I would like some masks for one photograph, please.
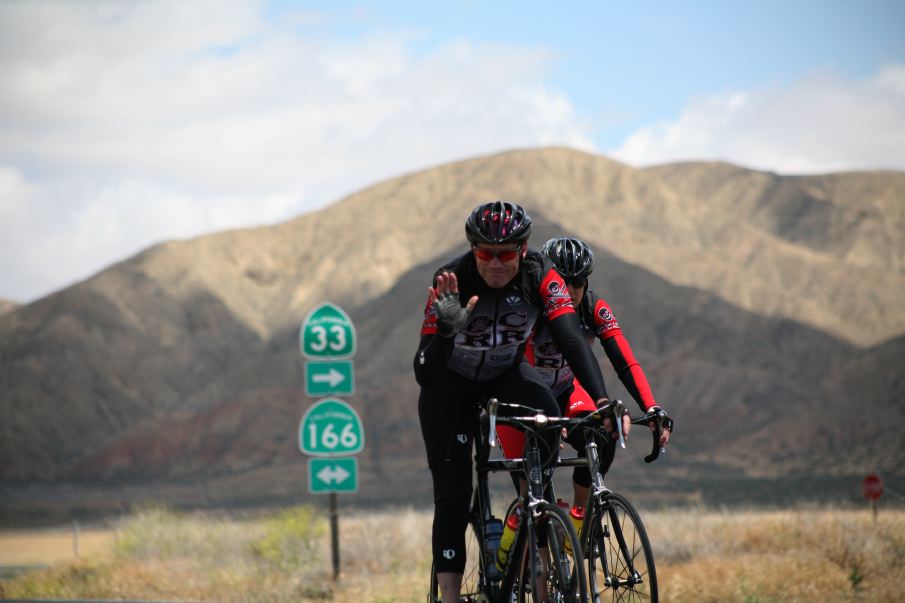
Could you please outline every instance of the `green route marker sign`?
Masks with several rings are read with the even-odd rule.
[[[353,356],[356,350],[356,334],[351,321],[344,311],[330,302],[325,302],[312,309],[302,324],[300,335],[301,352],[307,358],[317,359],[334,358],[347,358]]]
[[[354,395],[354,377],[353,364],[351,360],[338,360],[336,361],[310,361],[305,364],[305,392],[307,396],[316,397],[328,395]]]
[[[312,405],[304,415],[299,426],[299,448],[304,453],[317,456],[335,456],[359,453],[364,447],[364,432],[360,418],[354,409],[347,403],[339,399],[326,398]]]
[[[353,493],[358,491],[358,477],[357,458],[353,457],[346,458],[310,458],[308,462],[309,492],[315,494],[337,492]]]

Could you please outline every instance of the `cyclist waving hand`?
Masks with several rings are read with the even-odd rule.
[[[419,344],[414,361],[415,376],[421,388],[419,399],[419,418],[433,484],[435,510],[432,532],[433,557],[443,601],[458,601],[465,561],[465,531],[472,486],[472,460],[471,455],[474,400],[492,397],[532,407],[551,416],[560,416],[556,399],[535,369],[523,360],[526,343],[536,322],[542,319],[549,325],[551,336],[590,395],[600,404],[608,401],[602,374],[581,330],[563,279],[545,256],[527,247],[532,221],[523,208],[515,203],[497,201],[476,206],[466,221],[465,231],[472,250],[438,269],[430,289]],[[545,443],[550,455],[546,462],[554,462],[558,449],[558,435],[552,432]]]

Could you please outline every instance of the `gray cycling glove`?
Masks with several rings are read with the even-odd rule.
[[[458,333],[466,324],[470,313],[461,304],[457,293],[447,293],[439,296],[434,303],[437,318],[438,334],[444,337],[451,337]]]

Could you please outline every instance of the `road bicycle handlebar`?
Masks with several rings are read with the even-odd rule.
[[[541,432],[551,427],[571,425],[575,425],[574,419],[559,417],[550,417],[529,407],[517,404],[499,402],[497,398],[490,398],[487,402],[487,410],[489,417],[489,427],[488,442],[491,447],[495,447],[497,442],[496,437],[496,424],[510,425],[516,427],[523,427],[535,432]],[[520,409],[534,414],[524,416],[510,416],[498,417],[498,410],[500,406]],[[534,428],[528,426],[534,424]]]
[[[497,398],[491,398],[487,401],[486,410],[489,416],[489,427],[488,442],[491,447],[496,447],[496,427],[498,423],[526,428],[538,432],[554,427],[567,427],[594,426],[603,427],[603,420],[608,417],[614,420],[620,446],[625,449],[624,437],[618,418],[628,413],[621,401],[616,400],[600,407],[596,412],[576,418],[560,417],[550,417],[529,407],[517,404],[501,403]],[[650,463],[657,459],[666,450],[658,443],[664,428],[672,431],[674,422],[662,409],[656,408],[642,417],[631,419],[633,425],[648,425],[653,421],[657,429],[651,430],[653,441],[651,453],[644,457],[645,462]],[[500,405],[533,413],[525,416],[498,417]]]
[[[651,431],[653,441],[652,450],[650,454],[644,457],[645,463],[650,463],[657,459],[661,453],[665,453],[665,447],[661,446],[659,441],[664,429],[673,430],[674,422],[661,408],[655,407],[644,416],[638,419],[632,420],[632,424],[641,424],[648,425],[653,421],[656,428]]]

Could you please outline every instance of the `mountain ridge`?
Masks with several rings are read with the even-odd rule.
[[[13,311],[22,305],[21,303],[8,299],[0,298],[0,315],[6,314]]]
[[[59,483],[104,485],[190,479],[255,485],[248,494],[285,491],[262,477],[301,463],[290,429],[309,402],[302,393],[297,336],[299,322],[313,305],[328,298],[341,303],[359,327],[358,402],[368,429],[368,454],[362,460],[362,478],[368,487],[399,492],[396,474],[420,470],[422,451],[413,402],[417,395],[410,368],[427,284],[435,266],[465,250],[462,223],[476,202],[500,197],[521,200],[537,222],[532,244],[539,247],[545,237],[567,233],[587,238],[599,255],[592,281],[616,309],[640,360],[683,431],[670,461],[692,475],[716,450],[731,449],[719,463],[725,471],[752,477],[804,471],[845,438],[843,429],[818,412],[825,397],[869,395],[868,411],[883,416],[902,383],[888,375],[900,350],[905,314],[893,301],[900,282],[895,275],[904,239],[896,230],[902,209],[888,193],[905,191],[905,173],[856,174],[860,184],[842,177],[781,177],[725,164],[668,165],[640,170],[583,152],[554,148],[479,157],[400,176],[359,191],[322,210],[274,226],[240,229],[153,246],[74,286],[0,316],[0,380],[7,385],[0,404],[5,420],[0,428],[0,480],[10,488]],[[843,205],[861,186],[868,190],[854,214],[870,226],[886,211],[889,224],[879,231],[892,240],[885,255],[859,240],[872,237],[870,228],[830,231],[821,243],[811,231],[780,232],[778,215],[835,215],[812,197]],[[871,441],[820,474],[847,475],[863,470],[874,453],[901,463],[902,450],[888,443],[890,423],[870,420],[860,429]],[[829,304],[847,270],[855,293]],[[813,412],[829,440],[805,434]],[[751,429],[744,417],[760,407],[770,412]],[[782,403],[795,409],[784,427]],[[760,462],[749,459],[751,449],[764,449]],[[854,271],[851,257],[870,265]],[[743,398],[725,407],[718,400]]]

